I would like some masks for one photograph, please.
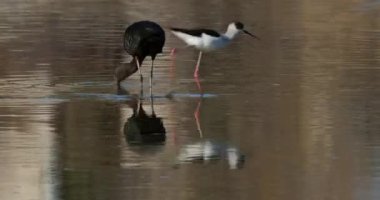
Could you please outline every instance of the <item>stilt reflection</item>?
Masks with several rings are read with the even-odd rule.
[[[244,165],[245,161],[245,157],[238,148],[232,145],[227,144],[223,143],[207,138],[202,130],[201,123],[200,114],[203,97],[199,97],[196,108],[194,112],[194,116],[200,141],[182,146],[177,157],[178,166],[180,165],[178,164],[195,163],[206,164],[220,162],[227,162],[229,169],[241,169]]]
[[[186,145],[182,147],[179,154],[177,158],[179,164],[194,163],[206,164],[219,162],[223,162],[227,161],[229,169],[240,169],[244,166],[245,160],[245,156],[235,147],[229,145],[225,145],[211,140],[202,140],[202,141],[191,144]]]

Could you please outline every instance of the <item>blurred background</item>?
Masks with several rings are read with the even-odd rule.
[[[0,8],[0,199],[14,200],[65,199],[186,199],[339,200],[374,200],[380,198],[380,72],[380,0],[332,0],[328,1],[288,0],[283,1],[245,0],[176,1],[162,0],[143,1],[138,0],[1,0]],[[203,27],[223,32],[231,21],[243,21],[246,29],[261,37],[260,41],[242,35],[226,48],[204,55],[200,69],[200,83],[206,95],[199,97],[196,83],[192,78],[198,52],[191,48],[179,50],[174,60],[170,55],[170,49],[185,46],[166,29],[166,43],[164,51],[156,60],[154,80],[154,102],[149,98],[139,99],[140,84],[137,73],[123,82],[124,94],[117,94],[113,78],[113,71],[118,64],[130,60],[122,48],[123,34],[126,27],[138,20],[153,20],[165,28],[172,26],[187,28]],[[146,141],[128,131],[142,120],[157,122],[163,136]],[[147,84],[151,61],[147,59],[142,69]],[[145,83],[144,93],[150,90]]]

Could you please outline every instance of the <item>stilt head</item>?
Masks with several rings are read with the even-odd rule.
[[[231,38],[235,37],[238,33],[242,33],[241,32],[249,35],[254,38],[259,39],[258,37],[244,29],[244,24],[240,22],[233,22],[229,24],[227,31],[227,35],[231,36]]]

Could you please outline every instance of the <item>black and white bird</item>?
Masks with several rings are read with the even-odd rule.
[[[222,48],[226,46],[240,33],[244,33],[249,35],[254,38],[259,39],[259,38],[246,30],[244,30],[244,25],[240,22],[233,22],[228,25],[227,31],[223,35],[213,30],[207,29],[195,29],[173,28],[175,27],[170,28],[172,33],[180,39],[184,41],[188,46],[192,46],[199,50],[200,50],[196,67],[195,66],[194,77],[198,77],[199,68],[200,62],[202,56],[202,52],[207,52],[215,50]]]
[[[118,87],[120,87],[120,82],[138,70],[140,75],[140,81],[143,82],[143,77],[140,69],[142,63],[147,56],[151,56],[152,60],[150,79],[150,87],[152,87],[153,69],[153,64],[157,54],[162,52],[165,41],[165,33],[161,26],[154,22],[148,21],[140,21],[134,23],[128,27],[125,31],[124,36],[124,48],[129,55],[133,56],[133,60],[128,64],[122,65],[115,69],[115,75],[117,82]]]

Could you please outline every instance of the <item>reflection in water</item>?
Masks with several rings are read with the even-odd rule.
[[[200,81],[198,77],[194,77],[194,80],[197,86],[198,90],[202,95],[203,93],[203,92]]]
[[[165,142],[166,136],[166,132],[165,128],[163,124],[162,118],[156,116],[154,109],[153,100],[153,96],[151,96],[151,104],[152,114],[150,115],[147,114],[143,107],[143,99],[139,98],[134,98],[129,102],[129,106],[133,109],[133,113],[131,117],[128,118],[124,125],[124,134],[128,143],[131,144],[144,144],[161,143]]]
[[[324,200],[380,200],[380,141],[379,60],[379,7],[368,3],[372,0],[344,1],[264,1],[249,3],[245,1],[204,1],[200,4],[187,1],[161,1],[79,0],[55,1],[34,0],[26,1],[1,0],[0,8],[0,199],[139,199],[196,199],[215,200],[219,199]],[[246,22],[250,28],[253,24],[262,38],[261,42],[254,42],[241,38],[226,48],[202,58],[202,90],[216,95],[204,94],[197,117],[203,138],[199,137],[193,115],[199,96],[194,80],[189,77],[198,52],[187,50],[177,55],[176,66],[170,66],[169,49],[181,43],[169,35],[166,47],[155,63],[155,93],[166,94],[170,91],[181,91],[172,95],[173,100],[166,99],[164,94],[154,100],[155,111],[164,119],[166,134],[165,145],[128,145],[124,136],[124,124],[134,109],[124,103],[130,96],[110,95],[113,66],[122,54],[121,39],[127,25],[142,19],[153,19],[163,25],[173,25],[182,22],[191,26],[209,26],[222,30],[232,18]],[[239,157],[239,150],[246,156],[242,170],[228,170],[228,157]],[[134,74],[121,86],[138,95],[138,74]],[[150,117],[149,99],[145,99],[144,108]],[[149,73],[149,63],[141,68],[143,73]],[[172,165],[178,161],[180,168],[173,170]],[[135,112],[140,110],[138,101]],[[230,144],[237,148],[231,151]]]
[[[197,130],[199,134],[201,141],[191,144],[185,145],[181,148],[180,152],[177,158],[178,164],[191,163],[200,163],[205,164],[212,163],[215,161],[226,160],[228,163],[229,169],[240,169],[244,166],[245,157],[238,148],[228,145],[224,145],[220,143],[207,139],[203,139],[204,136],[201,125],[200,114],[203,96],[199,97],[196,108],[194,112],[194,116],[196,124]]]
[[[245,158],[236,147],[223,145],[219,143],[208,140],[204,140],[193,144],[186,145],[182,147],[180,152],[178,156],[178,161],[181,163],[200,163],[204,164],[213,163],[212,161],[216,161],[225,160],[228,162],[229,169],[240,169],[244,166]]]
[[[198,101],[197,106],[194,112],[194,117],[196,122],[197,128],[197,129],[199,133],[200,138],[203,138],[203,135],[201,126],[199,116],[200,118],[200,110],[202,101],[202,97],[200,97]]]

